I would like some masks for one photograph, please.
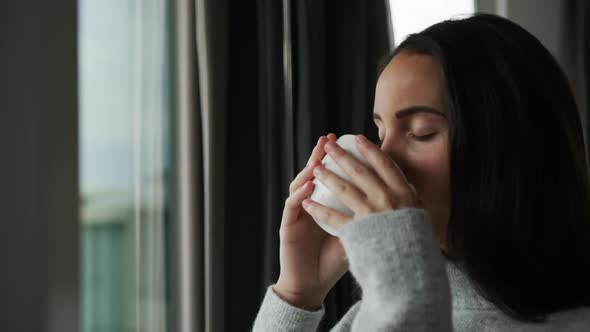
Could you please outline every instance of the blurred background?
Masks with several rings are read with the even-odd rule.
[[[19,0],[0,3],[0,99],[2,159],[1,194],[2,201],[0,329],[8,331],[250,331],[266,288],[279,277],[278,231],[289,184],[304,165],[320,134],[362,133],[372,139],[377,139],[371,117],[378,62],[408,35],[443,20],[479,12],[494,13],[519,23],[541,40],[565,70],[579,105],[584,131],[588,132],[588,6],[584,0],[343,0],[240,0]],[[328,331],[360,297],[348,272],[329,293],[320,331]]]

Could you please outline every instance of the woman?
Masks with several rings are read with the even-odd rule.
[[[514,23],[500,17],[482,14],[463,19],[444,21],[407,38],[393,53],[378,79],[373,113],[381,142],[379,147],[365,140],[357,145],[372,167],[366,168],[334,143],[336,136],[322,137],[312,153],[308,166],[292,181],[280,228],[280,277],[268,290],[254,324],[254,331],[314,331],[324,313],[323,298],[349,267],[362,289],[362,299],[351,308],[331,331],[590,331],[590,196],[582,131],[576,105],[566,78],[554,59],[535,37]],[[314,176],[332,190],[355,214],[351,218],[307,199],[312,191]],[[355,180],[347,182],[318,165],[326,152]],[[315,224],[311,216],[316,216],[338,229],[338,237],[330,236]],[[396,162],[417,191],[413,193],[391,160]]]

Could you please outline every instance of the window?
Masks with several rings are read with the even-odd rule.
[[[79,13],[80,159],[81,231],[81,331],[166,331],[170,279],[167,274],[167,235],[169,231],[167,177],[169,166],[170,80],[168,4],[166,0],[79,0]]]
[[[474,0],[447,0],[443,1],[437,0],[414,0],[410,1],[404,0],[389,0],[390,6],[392,26],[395,45],[399,45],[408,34],[418,32],[430,26],[431,25],[458,15],[473,14],[474,10]]]

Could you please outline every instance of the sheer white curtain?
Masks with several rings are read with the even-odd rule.
[[[169,132],[171,114],[170,95],[169,0],[80,0],[79,5],[79,33],[80,155],[81,231],[82,331],[166,331],[168,295],[166,236],[170,221],[165,215],[169,202],[168,181],[170,145]]]

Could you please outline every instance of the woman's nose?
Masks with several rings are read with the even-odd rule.
[[[401,157],[400,152],[400,147],[395,145],[392,139],[387,139],[387,138],[381,143],[380,148],[380,150],[385,154],[391,158],[393,160],[397,162],[397,160]]]
[[[394,162],[395,162],[400,169],[404,174],[408,180],[409,170],[407,166],[406,158],[404,157],[403,148],[402,146],[396,145],[390,140],[384,140],[379,149],[386,155]]]

